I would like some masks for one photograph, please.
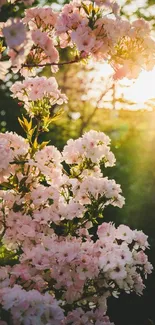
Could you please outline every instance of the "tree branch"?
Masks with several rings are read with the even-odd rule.
[[[22,66],[22,68],[25,67],[33,68],[34,67],[39,67],[54,66],[60,66],[72,64],[80,62],[83,59],[79,58],[76,58],[76,59],[69,61],[60,62],[56,63],[56,62],[51,63],[39,64],[36,63],[35,65],[35,63],[27,64],[26,63],[22,64],[21,68]],[[12,66],[12,68],[17,68],[17,66]]]

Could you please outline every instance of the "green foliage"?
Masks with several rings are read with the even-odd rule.
[[[0,247],[0,266],[11,265],[17,264],[17,262],[18,258],[17,253],[16,253],[12,251],[7,250],[2,244]]]

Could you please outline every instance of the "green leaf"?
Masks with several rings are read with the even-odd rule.
[[[19,122],[21,126],[24,130],[27,134],[31,129],[32,127],[32,118],[28,123],[28,121],[23,115],[23,120],[19,118],[18,119]]]
[[[35,127],[31,129],[28,131],[28,136],[27,134],[28,138],[29,139],[31,140],[34,133],[37,127],[36,125]]]
[[[24,130],[25,130],[24,126],[24,122],[18,117],[18,119],[19,123]]]
[[[59,119],[64,112],[63,108],[61,108],[52,116],[51,121],[55,121],[55,120]]]
[[[11,178],[11,182],[14,186],[18,185],[19,181],[17,175],[16,174],[12,177]]]
[[[82,2],[82,7],[87,15],[89,15],[90,11],[89,12],[89,8],[86,4]]]
[[[28,132],[29,131],[30,131],[32,127],[32,120],[31,118],[29,123],[28,121],[23,115],[23,120],[26,128]]]
[[[49,205],[52,205],[54,201],[54,200],[50,198],[48,199]]]
[[[2,182],[4,183],[0,184],[0,190],[3,190],[12,189],[15,187],[11,184],[6,182]]]
[[[19,184],[20,187],[22,187],[25,183],[28,177],[26,176],[24,177],[23,177]]]
[[[0,266],[11,265],[17,264],[18,262],[18,253],[13,251],[11,251],[7,249],[6,248],[4,245],[0,245]]]
[[[44,148],[50,141],[44,141],[46,142],[42,142],[39,147],[40,150]]]
[[[38,143],[36,137],[33,143],[33,148],[35,151],[38,147]]]

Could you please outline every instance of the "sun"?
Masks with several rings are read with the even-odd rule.
[[[137,80],[135,80],[129,88],[125,89],[124,90],[124,94],[126,98],[134,101],[139,104],[143,104],[149,100],[155,98],[155,67],[153,70],[148,72],[146,71],[141,72]]]
[[[111,88],[114,82],[115,85],[116,98],[122,97],[124,101],[128,101],[133,103],[132,107],[129,105],[127,109],[135,110],[144,109],[151,109],[147,106],[147,102],[151,99],[155,99],[155,68],[151,71],[142,71],[139,76],[136,80],[130,80],[126,78],[120,80],[114,81],[112,76],[114,72],[112,68],[109,64],[105,63],[96,63],[92,62],[94,63],[90,63],[90,68],[93,67],[89,72],[91,83],[91,87],[93,91],[93,96],[96,96],[96,103],[100,95],[104,89],[106,83],[109,83],[109,80],[111,80]],[[110,93],[108,93],[105,101],[111,100]]]

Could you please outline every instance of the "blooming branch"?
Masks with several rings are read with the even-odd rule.
[[[26,78],[22,81],[15,82],[11,88],[13,98],[17,98],[26,110],[27,117],[19,118],[19,122],[26,135],[26,139],[12,132],[0,133],[0,228],[1,250],[8,253],[8,257],[0,268],[0,321],[7,325],[1,311],[8,315],[11,324],[70,325],[91,324],[114,325],[106,315],[107,309],[107,300],[112,295],[118,297],[122,290],[128,293],[133,292],[141,296],[144,289],[144,278],[152,272],[152,267],[145,252],[149,247],[147,236],[142,231],[132,230],[127,226],[121,224],[116,228],[114,224],[103,222],[104,210],[110,205],[122,208],[125,202],[120,185],[103,175],[103,168],[115,166],[116,159],[110,148],[110,139],[103,132],[89,131],[76,140],[69,139],[62,152],[47,142],[40,142],[39,134],[49,131],[50,124],[61,114],[60,106],[67,101],[67,97],[62,94],[54,77],[35,77],[38,67],[51,66],[54,73],[59,66],[77,63],[89,57],[103,61],[108,60],[115,70],[115,78],[126,76],[136,78],[144,67],[147,71],[154,66],[155,42],[151,37],[148,24],[141,19],[131,23],[120,19],[118,6],[112,0],[78,1],[74,0],[62,8],[60,13],[53,11],[51,7],[34,7],[26,10],[23,19],[10,19],[2,24],[1,38],[5,38],[9,59],[9,65],[15,73],[19,71]],[[71,60],[59,62],[59,50],[67,47],[75,50],[75,57]],[[0,42],[0,56],[3,60],[4,45]],[[113,16],[106,15],[111,11]]]
[[[68,61],[60,62],[56,63],[52,63],[36,64],[35,63],[29,64],[22,64],[22,67],[29,67],[27,68],[36,67],[43,67],[55,65],[56,66],[60,66],[72,64],[77,63],[83,60],[84,59],[78,58],[76,58],[76,59]],[[17,66],[13,66],[13,68],[17,68]]]

